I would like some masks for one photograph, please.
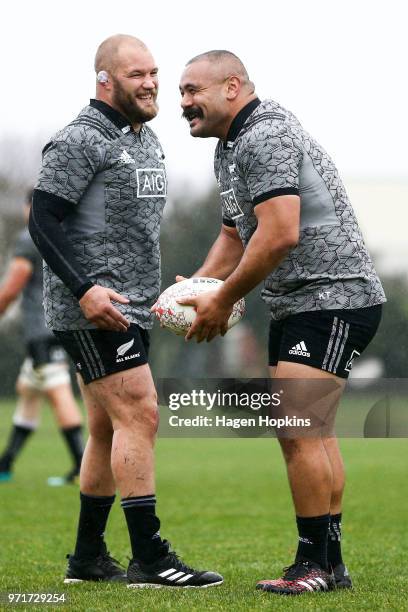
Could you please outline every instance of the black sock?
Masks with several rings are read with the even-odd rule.
[[[330,514],[314,517],[296,517],[299,536],[299,540],[298,549],[296,555],[296,561],[303,560],[310,560],[320,565],[323,569],[327,569],[327,545]]]
[[[330,519],[328,535],[328,547],[327,552],[329,565],[335,567],[343,562],[341,550],[341,521],[342,515],[340,512],[339,514],[331,515]]]
[[[165,554],[167,550],[160,537],[160,521],[155,512],[156,498],[154,494],[144,496],[124,498],[120,503],[124,511],[130,538],[133,558],[148,564],[152,563]]]
[[[66,428],[61,428],[61,433],[65,439],[68,446],[70,452],[74,460],[75,466],[79,472],[80,467],[84,449],[82,434],[82,427],[80,425],[72,427]]]
[[[77,540],[75,550],[75,557],[82,558],[95,558],[102,552],[104,541],[104,533],[110,511],[116,496],[92,496],[80,493],[80,498],[81,504],[77,535]]]
[[[19,425],[13,425],[6,448],[0,459],[0,471],[10,471],[13,463],[17,456],[21,451],[30,434],[32,434],[35,429],[26,427]]]

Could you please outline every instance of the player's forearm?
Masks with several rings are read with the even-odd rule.
[[[200,276],[216,278],[224,281],[238,266],[244,251],[242,243],[239,237],[230,235],[226,232],[223,229],[210,250],[202,266],[192,275],[196,277]]]
[[[21,290],[21,288],[11,279],[6,279],[2,286],[0,288],[0,313],[2,313],[8,308],[10,304],[16,300]]]
[[[238,266],[227,279],[224,284],[219,290],[219,296],[222,302],[233,304],[238,300],[243,297],[267,277],[269,273],[277,267],[295,245],[283,239],[274,238],[264,232],[257,230],[253,235],[246,249]]]
[[[2,314],[6,311],[10,304],[16,300],[19,294],[19,292],[15,287],[5,286],[0,288],[0,314]]]
[[[72,206],[69,202],[41,191],[35,189],[29,223],[29,230],[32,238],[43,258],[51,269],[79,300],[93,284],[87,276],[75,256],[72,245],[69,240],[61,225],[61,221],[72,210]]]
[[[4,313],[12,302],[17,298],[17,295],[14,295],[6,292],[0,289],[0,315]]]

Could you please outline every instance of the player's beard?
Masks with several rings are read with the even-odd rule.
[[[148,122],[156,116],[158,112],[158,106],[156,101],[157,89],[152,94],[154,104],[149,109],[139,106],[136,95],[125,91],[117,80],[113,76],[112,80],[114,83],[114,88],[112,100],[113,106],[116,108],[128,119],[131,124]]]

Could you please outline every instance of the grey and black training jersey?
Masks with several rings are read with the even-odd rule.
[[[257,98],[243,108],[232,123],[225,143],[219,141],[215,153],[215,172],[220,191],[224,224],[236,227],[245,247],[258,226],[254,210],[257,204],[280,195],[299,195],[301,203],[300,236],[298,244],[266,279],[261,297],[271,306],[272,319],[280,319],[298,312],[328,309],[349,309],[367,307],[386,301],[382,287],[364,243],[356,218],[335,165],[323,148],[305,131],[294,115],[272,100],[260,102]]]
[[[26,342],[30,342],[49,337],[53,337],[52,332],[47,328],[45,324],[43,302],[43,263],[42,258],[31,238],[28,229],[24,229],[18,236],[14,249],[13,257],[20,257],[29,261],[32,266],[32,274],[22,293],[22,301],[21,305],[23,321],[23,331]]]
[[[122,115],[101,101],[91,100],[90,105],[84,108],[76,119],[54,136],[44,149],[42,166],[36,189],[64,199],[72,204],[72,212],[62,220],[62,226],[73,248],[76,259],[92,282],[115,290],[130,300],[128,305],[114,304],[130,321],[148,329],[154,321],[149,309],[158,297],[160,284],[160,261],[159,230],[166,196],[167,186],[163,151],[155,134],[147,125],[143,125],[139,133],[135,133]],[[44,273],[44,301],[47,325],[52,329],[62,331],[96,327],[86,320],[80,308],[78,300],[51,269],[45,264]]]

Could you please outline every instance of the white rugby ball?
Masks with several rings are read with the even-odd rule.
[[[186,297],[196,296],[209,291],[213,291],[219,288],[223,283],[221,280],[207,277],[194,277],[176,283],[167,288],[159,297],[156,303],[155,312],[156,316],[159,320],[161,325],[179,335],[186,335],[192,324],[196,316],[196,312],[193,306],[180,304],[175,300]],[[228,321],[228,329],[240,321],[245,311],[245,300],[242,298],[234,304],[233,310]]]

